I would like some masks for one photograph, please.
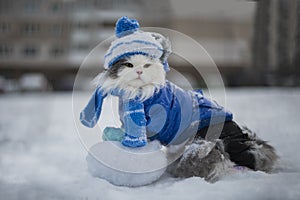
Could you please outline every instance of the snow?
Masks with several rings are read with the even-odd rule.
[[[105,179],[115,185],[124,186],[130,186],[134,187],[146,185],[152,183],[160,178],[163,174],[167,166],[167,160],[166,155],[162,149],[162,145],[157,141],[149,142],[146,146],[139,148],[133,148],[125,147],[118,141],[103,141],[105,142],[100,142],[92,146],[87,157],[87,161],[89,170],[93,176]]]
[[[0,96],[0,197],[7,199],[80,199],[150,199],[225,199],[235,200],[246,199],[287,199],[296,200],[300,199],[300,158],[298,154],[298,149],[300,137],[300,109],[299,105],[300,99],[300,88],[240,88],[240,89],[227,89],[227,106],[234,114],[235,120],[241,125],[246,125],[253,130],[262,138],[269,141],[276,149],[281,159],[276,173],[270,174],[248,171],[229,174],[221,180],[213,184],[209,183],[198,177],[183,179],[172,178],[168,174],[164,174],[159,180],[150,185],[135,188],[115,186],[105,180],[93,177],[89,173],[86,160],[87,152],[77,134],[72,115],[72,100],[71,93],[43,94],[12,94]],[[81,93],[83,101],[89,98],[89,94]]]

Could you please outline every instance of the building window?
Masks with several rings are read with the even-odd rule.
[[[50,11],[54,13],[61,11],[63,6],[62,3],[63,2],[55,2],[51,4],[50,7]]]
[[[82,52],[87,51],[88,51],[90,47],[89,44],[81,43],[82,44],[78,44],[72,45],[72,49],[75,49],[77,51],[82,51],[80,52],[84,51]]]
[[[40,30],[40,25],[38,24],[25,24],[23,28],[23,33],[28,36],[31,36],[37,34]]]
[[[5,58],[10,56],[12,53],[12,47],[11,47],[6,44],[0,44],[0,57],[1,57]]]
[[[37,11],[38,9],[38,1],[32,0],[28,0],[30,1],[25,2],[23,8],[24,6],[24,11],[27,13],[32,13]]]
[[[111,0],[96,0],[95,2],[95,6],[96,8],[105,9],[112,9],[113,7],[114,2]],[[119,5],[117,6],[120,6],[119,1],[115,2]]]
[[[90,8],[94,5],[92,5],[92,1],[88,0],[78,0],[76,3],[77,10],[78,9],[80,10]]]
[[[51,35],[56,36],[60,36],[62,33],[62,25],[58,24],[53,24],[50,29]]]
[[[6,22],[0,22],[0,34],[1,34],[9,32],[10,26],[10,24]]]
[[[87,51],[89,49],[89,45],[87,44],[79,44],[77,47],[78,50],[81,51]]]
[[[84,22],[80,22],[76,24],[76,27],[81,30],[87,30],[89,28],[89,24]]]
[[[1,0],[0,3],[0,12],[3,13],[9,13],[11,12],[13,8],[13,3],[15,2],[6,0]]]
[[[28,46],[24,48],[23,51],[23,55],[27,57],[33,57],[37,55],[38,53],[38,49],[34,46]]]
[[[110,28],[114,29],[115,25],[115,22],[111,21],[104,21],[102,24],[103,27],[106,28]]]
[[[63,55],[64,51],[62,47],[53,47],[50,51],[50,55],[54,57],[59,57]]]

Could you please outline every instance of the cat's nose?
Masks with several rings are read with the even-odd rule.
[[[140,75],[144,72],[143,71],[139,71],[141,70],[135,72],[139,75]]]

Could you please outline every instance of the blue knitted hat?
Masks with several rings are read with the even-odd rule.
[[[114,63],[123,58],[134,55],[139,55],[137,54],[148,56],[152,58],[157,58],[161,59],[162,63],[164,66],[165,71],[169,71],[169,67],[167,61],[167,57],[170,53],[170,46],[167,53],[160,41],[154,35],[161,35],[156,33],[146,32],[139,30],[140,26],[137,20],[128,18],[127,16],[123,16],[117,21],[115,30],[117,39],[113,41],[104,58],[104,68],[109,69]]]

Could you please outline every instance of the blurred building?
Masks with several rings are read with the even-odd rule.
[[[116,20],[123,15],[131,17],[143,18],[143,25],[168,26],[168,18],[170,10],[169,1],[157,1],[156,3],[145,0],[41,0],[21,0],[17,1],[5,0],[0,0],[0,66],[1,74],[8,78],[20,79],[26,73],[41,73],[49,80],[54,89],[71,89],[75,75],[80,65],[85,57],[96,45],[114,34],[114,28]],[[99,63],[91,63],[95,65],[99,65]]]
[[[200,0],[202,1],[194,0],[185,1],[177,0],[171,0],[173,10],[172,17],[173,29],[177,30],[188,35],[202,45],[212,58],[220,71],[225,84],[228,86],[234,86],[243,85],[245,72],[250,67],[251,59],[251,45],[253,30],[253,17],[255,9],[255,2],[241,0]],[[175,41],[181,46],[191,55],[192,59],[199,63],[202,68],[207,71],[206,76],[211,76],[214,82],[214,74],[210,75],[210,66],[206,66],[202,61],[199,52],[194,51],[182,41]],[[180,71],[187,68],[183,63],[177,63],[176,65]],[[189,74],[197,74],[193,70]],[[196,77],[197,81],[201,80],[201,77]]]
[[[29,73],[38,73],[46,77],[53,89],[71,89],[78,69],[84,59],[95,46],[114,34],[114,28],[116,20],[123,15],[136,18],[141,21],[141,26],[161,27],[174,29],[191,37],[203,46],[216,63],[226,84],[232,86],[250,84],[258,68],[253,68],[251,60],[251,45],[253,40],[254,14],[256,2],[252,1],[228,0],[190,0],[186,1],[176,0],[151,1],[147,0],[21,0],[17,1],[5,0],[0,0],[0,73],[6,79],[24,80],[23,75]],[[189,62],[170,57],[170,66],[201,84],[201,78],[193,69]],[[90,67],[84,72],[88,78],[94,71],[101,71],[102,58],[109,45],[104,45],[102,49],[99,49],[94,59],[87,63]],[[209,72],[209,67],[205,65],[197,52],[191,50],[183,40],[177,39],[174,43],[182,48],[192,57],[193,61],[201,64]]]

